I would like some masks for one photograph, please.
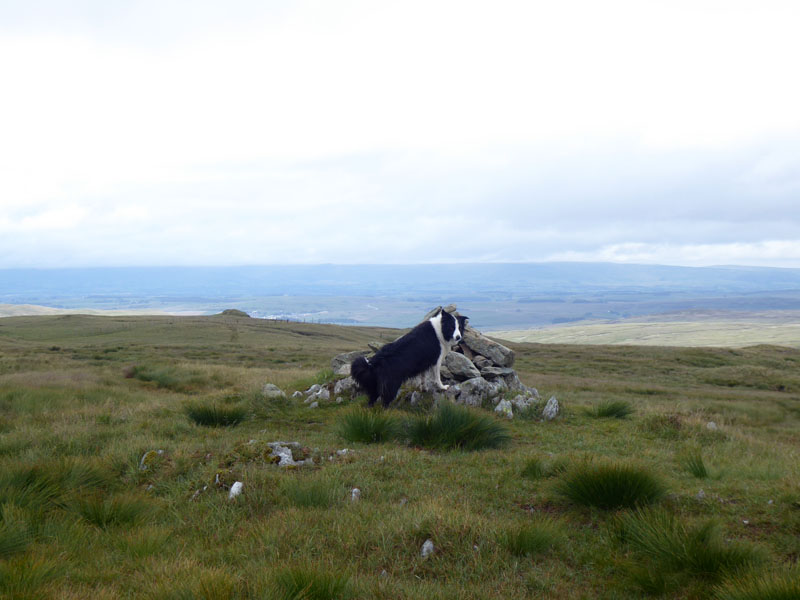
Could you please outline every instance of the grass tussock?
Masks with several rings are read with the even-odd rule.
[[[737,577],[727,582],[717,590],[715,597],[718,600],[797,600],[800,596],[800,570],[796,566],[793,570],[776,573],[755,573]]]
[[[559,494],[575,504],[609,510],[634,507],[653,503],[661,499],[666,494],[666,489],[659,479],[647,469],[631,465],[602,463],[586,463],[574,467],[566,471],[556,488]]]
[[[106,529],[118,525],[135,525],[144,521],[152,514],[153,508],[151,502],[144,498],[136,496],[124,495],[105,497],[98,494],[77,498],[73,501],[72,510],[90,523],[102,529]]]
[[[617,521],[617,534],[645,564],[641,568],[634,570],[636,580],[645,589],[665,587],[679,573],[706,579],[719,580],[722,576],[759,563],[762,559],[760,552],[754,547],[739,543],[725,543],[718,527],[711,520],[691,528],[677,517],[663,510],[644,509],[620,516]]]
[[[302,508],[329,508],[342,501],[343,497],[343,489],[339,482],[331,478],[318,478],[310,479],[301,477],[288,479],[281,485],[280,494],[289,504]]]
[[[683,454],[679,459],[682,467],[686,471],[696,478],[700,479],[709,478],[709,472],[703,458],[702,451],[698,448],[693,448]]]
[[[0,562],[0,598],[6,598],[18,600],[38,600],[47,596],[42,588],[59,574],[59,569],[52,561],[44,559],[32,559],[22,556],[13,559]]]
[[[511,438],[508,428],[493,416],[473,409],[442,402],[431,415],[412,418],[408,425],[408,438],[412,446],[443,450],[461,449],[469,451],[500,448],[508,444]]]
[[[7,558],[12,555],[25,551],[32,542],[33,538],[23,511],[17,507],[9,504],[0,507],[0,560]]]
[[[185,407],[185,411],[188,417],[196,424],[207,427],[227,427],[237,425],[248,418],[249,414],[248,408],[240,404],[227,404],[223,402],[214,400],[206,400],[187,403]]]
[[[402,432],[401,422],[392,414],[382,409],[359,408],[349,412],[340,419],[338,425],[338,433],[345,441],[363,443],[380,443],[389,441],[399,438]]]
[[[566,459],[559,457],[547,460],[537,456],[535,456],[527,459],[521,472],[521,476],[526,479],[535,480],[552,477],[561,474],[567,469],[568,463]]]
[[[194,393],[210,387],[215,388],[222,387],[225,383],[218,373],[207,373],[199,369],[185,369],[173,366],[136,365],[126,369],[124,374],[126,378],[133,378],[143,382],[153,384],[157,388],[182,393]]]
[[[272,599],[278,600],[344,600],[351,597],[349,586],[349,576],[342,573],[336,573],[299,567],[282,570],[274,576]]]
[[[634,410],[632,406],[629,402],[620,400],[621,401],[605,401],[597,403],[594,407],[588,410],[589,415],[596,418],[609,418],[624,419],[633,414]]]
[[[556,523],[548,519],[541,518],[521,526],[507,529],[501,537],[501,543],[508,551],[517,556],[529,556],[542,554],[557,546],[561,543],[563,536],[562,528]]]

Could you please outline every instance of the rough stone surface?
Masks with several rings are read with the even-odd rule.
[[[339,370],[346,366],[346,375],[350,373],[350,364],[357,358],[361,356],[367,356],[370,352],[361,350],[358,350],[337,355],[331,359],[331,367],[334,372],[338,374],[345,374],[345,373],[339,373]]]
[[[428,539],[424,543],[421,550],[421,557],[426,558],[435,552],[435,548],[432,540]]]
[[[305,461],[295,461],[292,454],[291,448],[300,449],[301,447],[298,442],[289,442],[277,441],[268,443],[267,445],[271,450],[272,456],[279,459],[278,465],[282,467],[299,466],[305,464]]]
[[[349,394],[353,392],[356,387],[356,383],[352,377],[347,377],[337,381],[334,387],[334,395]]]
[[[552,420],[558,416],[559,412],[559,405],[557,400],[555,396],[551,396],[544,408],[543,412],[543,416],[544,420],[548,421]]]
[[[285,399],[286,397],[285,393],[277,386],[271,383],[266,383],[263,387],[261,391],[262,396],[267,399]]]
[[[460,394],[458,398],[458,402],[471,406],[480,406],[484,400],[488,398],[495,389],[490,383],[481,377],[475,377],[462,382],[460,385]]]
[[[511,400],[511,404],[515,407],[519,409],[525,409],[529,408],[532,403],[532,399],[529,397],[521,394],[516,396]]]
[[[241,494],[243,490],[243,482],[237,480],[231,487],[229,493],[229,501],[235,498]]]
[[[507,400],[501,400],[494,409],[496,413],[500,414],[508,418],[513,418],[513,411],[511,402]]]
[[[449,352],[445,358],[444,365],[455,380],[460,381],[464,381],[472,378],[481,376],[481,373],[469,359],[465,355],[454,352]]]
[[[494,365],[502,367],[513,367],[515,357],[513,351],[499,343],[487,338],[468,325],[465,329],[464,336],[462,343],[468,347],[475,353],[483,356],[491,360]]]

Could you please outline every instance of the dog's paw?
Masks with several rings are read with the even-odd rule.
[[[437,386],[440,391],[446,391],[448,390],[450,386],[449,385],[439,384]]]

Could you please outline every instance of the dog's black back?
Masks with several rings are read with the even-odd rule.
[[[420,374],[433,367],[447,350],[440,342],[434,323],[434,319],[440,319],[442,338],[448,346],[455,341],[453,336],[458,331],[460,336],[464,329],[467,318],[461,316],[457,317],[440,310],[434,317],[418,325],[407,334],[395,341],[385,345],[372,357],[368,359],[360,357],[351,364],[351,374],[355,380],[368,394],[370,407],[380,397],[386,407],[394,399],[400,387],[405,380]]]

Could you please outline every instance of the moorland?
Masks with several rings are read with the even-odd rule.
[[[228,316],[183,317],[58,315],[0,318],[0,596],[12,598],[603,598],[797,598],[800,549],[800,349],[769,345],[738,348],[707,348],[509,343],[517,357],[514,367],[523,382],[559,399],[563,410],[557,419],[543,423],[535,407],[507,421],[495,416],[490,406],[474,410],[497,421],[511,440],[496,449],[450,450],[413,445],[401,434],[377,443],[351,442],[340,425],[364,403],[363,397],[311,407],[296,398],[266,400],[260,390],[269,381],[288,393],[331,382],[330,357],[396,338],[399,330],[272,321]],[[265,445],[276,440],[297,441],[314,463],[289,470],[274,464]],[[399,406],[386,413],[399,422],[435,412],[429,397],[419,406]],[[203,422],[195,416],[204,407],[231,418]],[[649,493],[631,497],[631,490],[644,480]],[[230,500],[229,487],[242,481],[242,494]],[[428,539],[436,550],[424,558],[420,550]]]

